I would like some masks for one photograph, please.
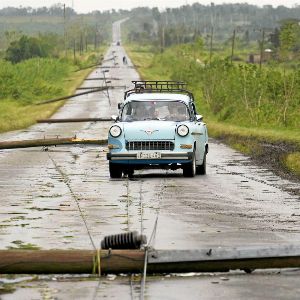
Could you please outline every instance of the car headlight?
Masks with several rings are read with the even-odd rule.
[[[109,132],[112,137],[116,137],[115,138],[120,136],[122,132],[122,130],[119,126],[115,125],[111,127],[109,131]]]
[[[177,131],[178,135],[182,137],[187,136],[189,132],[189,128],[185,125],[180,125],[179,127],[178,125]]]

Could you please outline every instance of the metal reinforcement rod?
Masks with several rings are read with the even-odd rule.
[[[147,273],[151,274],[160,273],[193,272],[223,272],[240,269],[249,272],[255,269],[286,268],[300,268],[300,246],[280,246],[278,247],[252,248],[224,248],[193,250],[148,250]],[[142,272],[144,266],[145,252],[144,250],[62,250],[0,250],[0,273],[11,274],[37,274],[42,273],[46,274],[81,273],[91,273],[93,269],[97,269],[99,265],[95,265],[96,258],[99,257],[101,273],[133,273]]]
[[[68,145],[75,144],[96,145],[103,145],[107,144],[107,140],[85,139],[81,139],[74,137],[69,137],[65,138],[55,138],[26,140],[14,141],[8,141],[0,142],[0,149],[12,149],[21,148],[42,147],[49,146]]]
[[[107,87],[100,87],[102,88],[91,89],[88,91],[72,95],[61,97],[53,99],[47,100],[40,102],[36,103],[36,105],[41,105],[50,103],[60,101],[65,100],[76,97],[84,95],[101,91],[107,90],[109,88]]]
[[[37,120],[37,123],[68,123],[85,122],[110,122],[114,121],[110,118],[66,118],[64,119],[41,119]]]

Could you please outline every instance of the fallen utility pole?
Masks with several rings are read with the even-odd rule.
[[[120,80],[120,78],[108,77],[109,78],[101,77],[94,77],[92,78],[86,78],[85,81],[100,80]]]
[[[100,89],[103,87],[78,87],[77,90],[90,90],[92,91],[96,89]],[[125,88],[125,86],[121,86],[123,85],[119,86],[107,86],[103,89],[105,90],[110,89],[121,88]],[[108,81],[107,82],[108,84]]]
[[[83,68],[81,68],[77,70],[73,71],[76,72],[80,72],[80,71],[92,68],[99,66],[101,66],[102,62],[101,60],[100,62],[99,62],[95,64],[90,65]]]
[[[97,268],[94,262],[97,261],[97,252],[92,250],[38,250],[34,251],[30,250],[0,250],[0,274],[83,274],[91,274]],[[100,261],[101,273],[137,273],[142,271],[144,263],[144,252],[139,250],[102,250],[99,254],[101,257]]]
[[[81,139],[74,137],[68,138],[70,137],[66,138],[58,138],[42,139],[28,140],[14,141],[10,141],[0,142],[0,149],[15,149],[20,148],[41,147],[49,146],[68,145],[75,144],[96,145],[105,145],[107,144],[107,140],[85,139]]]
[[[226,272],[230,270],[243,270],[247,272],[257,269],[284,268],[300,268],[300,246],[288,245],[289,246],[265,247],[249,247],[225,248],[219,247],[214,249],[192,250],[153,250],[148,252],[148,269],[150,273],[171,272]]]
[[[243,270],[250,272],[255,269],[286,268],[300,268],[300,246],[279,246],[281,247],[249,248],[222,248],[195,250],[148,250],[147,273],[153,273],[200,272],[225,272],[231,270]],[[0,250],[0,273],[11,274],[50,274],[91,273],[93,269],[99,268],[99,265],[95,266],[94,261],[100,261],[101,273],[134,273],[143,271],[145,255],[145,250],[101,250],[97,251],[87,250]]]
[[[102,61],[103,62],[107,62],[113,60],[115,60],[116,56],[109,58]]]
[[[76,97],[84,95],[91,93],[93,93],[101,91],[107,90],[107,87],[102,87],[100,88],[92,89],[88,91],[72,95],[62,97],[48,100],[36,103],[36,105],[41,105],[50,103],[60,101],[65,100]]]
[[[95,89],[101,89],[102,87],[97,86],[99,87],[78,87],[77,90],[89,90],[93,91]],[[111,87],[106,87],[109,88]]]
[[[110,122],[114,121],[110,118],[67,118],[65,119],[41,119],[37,120],[37,123],[69,123],[86,122]]]
[[[119,66],[101,66],[100,69],[108,69],[115,68],[119,68]]]

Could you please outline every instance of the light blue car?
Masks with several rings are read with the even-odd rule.
[[[206,125],[202,120],[202,116],[197,114],[192,93],[186,90],[186,84],[182,82],[168,81],[133,81],[134,89],[125,92],[124,102],[119,104],[119,115],[113,117],[115,123],[110,127],[108,137],[108,144],[109,152],[106,157],[109,161],[109,170],[111,178],[120,178],[124,175],[133,176],[134,170],[150,168],[170,169],[172,170],[183,169],[183,175],[187,177],[193,177],[197,174],[206,174],[206,156],[208,152],[208,137]]]

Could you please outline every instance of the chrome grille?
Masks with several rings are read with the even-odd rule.
[[[129,150],[166,150],[173,151],[174,149],[174,142],[168,141],[129,141],[131,142],[126,142],[126,149]]]

